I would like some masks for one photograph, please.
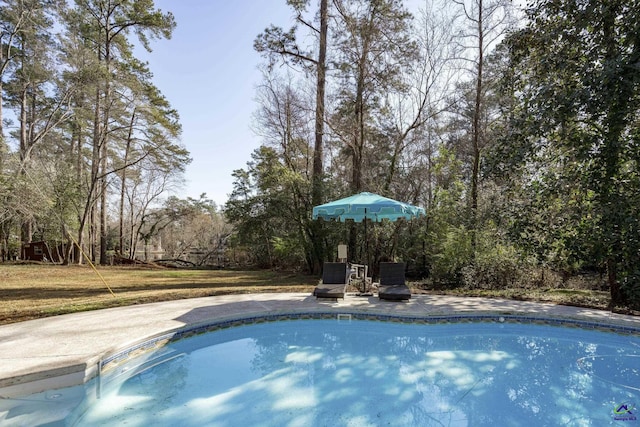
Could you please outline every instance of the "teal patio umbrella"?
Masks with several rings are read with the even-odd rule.
[[[424,208],[419,207],[371,193],[367,192],[364,192],[331,202],[314,207],[312,213],[313,219],[335,220],[343,222],[347,220],[351,220],[358,222],[368,219],[375,222],[380,222],[384,220],[396,221],[401,218],[410,219],[426,215]]]
[[[367,192],[363,192],[345,198],[330,202],[314,207],[312,213],[312,219],[334,220],[342,222],[349,220],[356,222],[364,222],[364,228],[367,260],[367,264],[369,261],[369,256],[367,234],[366,220],[377,222],[385,220],[395,221],[401,218],[409,220],[415,218],[426,215],[425,209],[372,193]]]

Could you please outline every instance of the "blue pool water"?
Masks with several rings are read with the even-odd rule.
[[[67,424],[77,426],[491,426],[640,426],[640,337],[576,328],[504,322],[433,324],[404,324],[367,321],[297,320],[255,324],[221,330],[175,341],[153,352],[143,354],[104,374],[96,388],[98,397],[88,408],[78,409],[67,418]]]

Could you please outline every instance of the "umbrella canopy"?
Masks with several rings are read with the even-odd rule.
[[[361,222],[366,219],[377,222],[379,222],[385,219],[395,221],[400,218],[410,219],[416,217],[426,215],[424,208],[411,205],[375,194],[367,192],[363,192],[345,198],[314,207],[312,214],[313,219],[337,220],[343,222],[347,220],[352,220],[356,222]]]

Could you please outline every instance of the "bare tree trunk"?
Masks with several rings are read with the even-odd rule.
[[[137,233],[135,229],[135,225],[133,209],[131,209],[129,216],[130,221],[129,234],[129,258],[134,259],[136,254],[136,249],[138,242],[138,237]]]
[[[19,117],[20,125],[20,163],[22,167],[19,171],[19,175],[23,177],[26,175],[26,168],[30,155],[28,133],[28,90],[26,84],[22,88],[20,95],[20,113]],[[33,226],[32,220],[28,214],[22,219],[21,232],[21,240],[23,244],[32,242]]]
[[[323,147],[325,104],[327,36],[328,28],[328,0],[320,0],[320,33],[319,50],[317,66],[316,107],[315,112],[315,136],[312,181],[312,197],[311,195],[312,206],[316,206],[323,203],[323,185],[322,185],[324,170],[323,165]],[[320,221],[314,221],[311,227],[311,236],[313,247],[313,258],[311,261],[311,274],[319,274],[321,270],[324,257],[324,250],[323,225]]]
[[[106,143],[103,146],[103,154],[101,157],[101,170],[103,175],[100,181],[100,201],[99,224],[99,263],[105,265],[107,262],[107,185],[107,177],[105,174],[107,166],[106,153]]]
[[[365,85],[365,81],[368,71],[368,61],[370,50],[372,35],[369,30],[373,27],[373,20],[377,12],[375,5],[369,13],[368,22],[364,28],[365,33],[362,42],[362,51],[359,58],[355,102],[356,134],[354,140],[354,150],[352,178],[352,188],[355,194],[363,190],[363,181],[362,173],[364,150],[366,140],[365,121],[366,115],[364,98],[366,89]]]
[[[99,171],[102,135],[101,123],[100,119],[101,113],[101,99],[99,86],[97,87],[95,95],[94,120],[93,127],[91,167],[88,192],[83,213],[80,222],[78,233],[78,244],[82,249],[84,240],[83,238],[86,225],[89,223],[89,249],[91,260],[95,262],[95,200],[95,188],[98,181]],[[77,262],[82,265],[83,257],[81,253]]]
[[[7,153],[6,148],[4,137],[3,114],[3,107],[2,109],[3,101],[3,88],[2,79],[0,78],[0,172],[4,169],[4,158]],[[2,62],[3,58],[0,52],[0,63]],[[2,73],[0,73],[0,77],[2,76]]]
[[[126,167],[122,169],[121,177],[120,200],[119,223],[119,250],[122,255],[125,252],[124,247],[125,240],[124,231],[124,210],[126,186],[126,175],[127,169]],[[130,149],[136,113],[135,107],[131,117],[131,119],[127,137],[123,164],[127,165]]]
[[[362,170],[365,132],[364,125],[364,74],[366,65],[366,57],[365,50],[360,59],[360,63],[358,67],[359,72],[356,90],[355,108],[356,130],[353,137],[352,156],[352,171],[351,185],[353,194],[361,192],[362,188]],[[349,252],[356,260],[358,256],[357,251],[358,247],[357,224],[350,224],[348,246]],[[368,45],[365,40],[365,48]]]
[[[480,157],[480,142],[481,138],[480,119],[482,104],[483,78],[484,47],[483,10],[483,0],[478,0],[478,18],[477,22],[478,34],[478,64],[476,80],[475,102],[473,115],[472,128],[473,161],[472,168],[471,197],[471,234],[472,256],[475,261],[475,257],[477,246],[478,206],[478,188]]]
[[[91,207],[90,216],[89,239],[89,254],[88,254],[90,258],[92,263],[96,263],[96,232],[97,228],[96,223],[96,218],[97,210],[95,202]]]
[[[326,69],[327,36],[328,28],[328,0],[320,0],[320,33],[319,52],[317,66],[316,108],[315,111],[315,132],[314,155],[312,180],[313,182],[312,202],[314,206],[322,203],[322,187],[323,165],[323,142],[324,126],[325,104]]]
[[[356,91],[355,108],[356,130],[353,141],[352,176],[352,189],[354,193],[358,193],[363,189],[362,176],[363,157],[365,140],[365,133],[364,82],[364,74],[366,71],[366,63],[367,51],[364,50],[360,59],[360,63],[358,67],[358,77]],[[365,39],[363,50],[368,48],[368,39]]]
[[[102,126],[104,137],[102,141],[101,174],[101,186],[100,203],[101,207],[100,216],[100,264],[106,264],[107,241],[107,214],[106,210],[108,189],[107,180],[108,137],[111,97],[111,82],[110,78],[111,68],[111,57],[110,53],[111,43],[111,28],[108,18],[105,23],[105,56],[106,74],[104,97],[103,122]]]

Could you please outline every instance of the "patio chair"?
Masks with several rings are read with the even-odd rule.
[[[347,263],[333,262],[325,262],[323,268],[322,283],[316,286],[313,293],[317,298],[344,298],[347,285],[349,280],[350,270]]]
[[[379,273],[380,283],[379,281],[378,295],[380,299],[394,300],[395,301],[407,300],[411,298],[411,292],[405,282],[405,263],[381,262],[380,264]]]

